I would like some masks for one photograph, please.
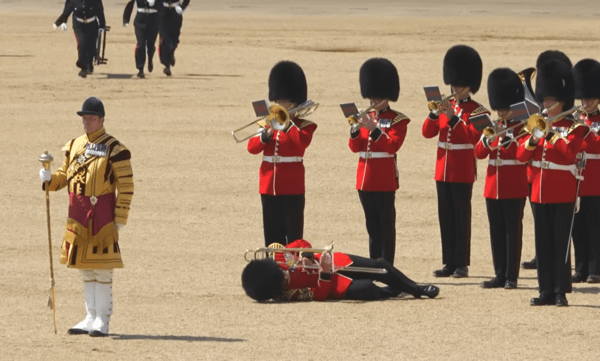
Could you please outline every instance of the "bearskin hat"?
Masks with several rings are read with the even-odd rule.
[[[498,68],[491,72],[488,78],[487,88],[490,106],[494,110],[505,109],[509,109],[512,104],[524,101],[525,97],[523,85],[517,73],[508,68]]]
[[[539,55],[536,62],[536,69],[539,69],[542,64],[551,59],[554,59],[562,61],[566,63],[570,68],[572,67],[572,63],[566,54],[561,51],[557,50],[548,50],[539,54]]]
[[[95,97],[90,97],[85,100],[80,111],[76,112],[79,116],[88,115],[96,115],[102,118],[105,116],[105,112],[104,107],[102,102],[99,98]]]
[[[282,295],[284,290],[283,287],[284,276],[283,272],[272,259],[263,259],[261,260],[253,260],[245,267],[242,273],[242,285],[247,295],[251,298],[259,302],[268,300]]]
[[[570,66],[562,60],[554,59],[550,59],[543,63],[538,70],[536,80],[536,99],[541,105],[545,97],[553,97],[564,103],[563,107],[563,111],[572,108],[574,104],[575,89],[573,75]]]
[[[360,69],[359,78],[362,98],[383,99],[388,99],[391,101],[397,101],[400,93],[400,85],[399,76],[396,68],[390,60],[383,58],[372,58],[363,63]]]
[[[449,49],[444,57],[443,68],[443,76],[445,85],[450,85],[464,87],[469,87],[471,92],[474,94],[479,90],[482,78],[482,61],[480,56],[476,50],[466,45],[456,45]]]
[[[271,70],[268,81],[269,89],[269,101],[284,100],[288,100],[298,105],[307,101],[307,84],[304,72],[300,66],[294,62],[290,61],[281,61],[274,66]]]
[[[600,99],[600,62],[593,59],[583,59],[576,64],[572,70],[575,84],[575,99]]]

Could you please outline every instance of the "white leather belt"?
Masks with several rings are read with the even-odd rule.
[[[547,161],[535,161],[535,160],[531,162],[532,166],[543,169],[559,170],[564,171],[568,171],[572,173],[576,178],[582,180],[583,178],[582,176],[577,173],[577,168],[575,164],[569,165],[562,165]]]
[[[459,150],[474,149],[474,145],[470,144],[455,144],[444,142],[438,142],[438,147],[441,148],[449,150]]]
[[[76,20],[80,22],[85,24],[88,23],[95,21],[96,21],[96,16],[93,16],[93,17],[85,19],[83,18],[75,17]]]
[[[151,9],[139,8],[138,7],[137,12],[142,13],[146,13],[148,14],[153,13],[157,13],[157,10],[155,9]]]
[[[587,160],[594,159],[592,160],[596,160],[600,159],[600,154],[590,154],[586,153],[585,155],[585,159]]]
[[[394,156],[386,152],[360,152],[360,157],[365,159],[376,158],[389,158]]]
[[[174,3],[171,3],[163,2],[163,6],[166,7],[173,8],[175,7],[180,4],[178,2]]]
[[[489,159],[489,165],[494,166],[518,165],[525,165],[526,163],[518,161],[519,160],[509,159],[510,160],[502,159]]]
[[[263,161],[271,163],[285,163],[302,162],[302,157],[296,156],[263,156]]]

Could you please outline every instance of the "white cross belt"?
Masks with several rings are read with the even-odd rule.
[[[386,152],[360,152],[359,154],[361,158],[367,159],[374,158],[388,158],[393,157],[393,155]]]
[[[438,142],[438,147],[443,149],[452,150],[459,150],[474,149],[474,145],[470,144],[455,144],[444,142]]]
[[[518,161],[519,160],[509,159],[510,160],[504,159],[489,159],[489,165],[493,166],[497,166],[516,165],[525,165],[526,163]]]

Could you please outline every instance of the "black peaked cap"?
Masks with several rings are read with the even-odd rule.
[[[105,112],[104,107],[102,102],[99,98],[95,97],[90,97],[85,100],[80,111],[76,112],[79,116],[88,115],[96,115],[101,117],[105,117]]]

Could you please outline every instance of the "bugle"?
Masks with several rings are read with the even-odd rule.
[[[276,103],[269,106],[268,109],[268,115],[263,116],[231,132],[234,139],[239,143],[263,132],[267,127],[271,127],[276,130],[283,130],[288,127],[292,119],[305,117],[314,112],[318,108],[319,104],[315,103],[311,100],[307,100],[307,101],[288,111],[286,108]],[[258,130],[252,131],[249,134],[243,135],[238,134],[248,130],[246,129],[252,126],[259,126]]]
[[[442,112],[441,110],[441,106],[446,103],[453,98],[457,94],[453,93],[451,95],[447,96],[447,97],[442,94],[442,99],[439,101],[433,101],[433,100],[428,102],[428,107],[430,111],[437,115],[438,115]]]
[[[320,269],[319,264],[309,265],[302,265],[300,256],[304,253],[326,253],[331,256],[332,268],[333,273],[341,271],[386,274],[387,270],[383,268],[373,268],[349,266],[335,266],[334,260],[333,243],[323,249],[311,248],[287,248],[280,244],[275,243],[270,245],[267,247],[260,247],[253,250],[245,250],[244,258],[247,262],[268,258],[275,260],[278,264],[284,264],[291,268]],[[275,255],[276,253],[291,254],[298,253],[298,257],[290,257],[290,260],[283,262],[277,262]]]

